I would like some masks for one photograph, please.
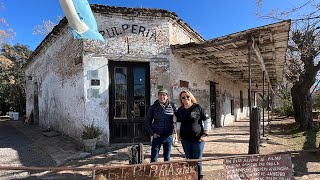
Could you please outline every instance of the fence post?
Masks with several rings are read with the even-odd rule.
[[[140,164],[142,163],[144,159],[144,155],[143,144],[140,143],[139,145],[134,145],[130,147],[129,147],[128,151],[129,157],[129,164]]]
[[[260,136],[261,123],[260,110],[259,108],[255,107],[256,108],[252,108],[252,113],[250,117],[250,135],[249,146],[249,150],[248,154],[259,154]]]

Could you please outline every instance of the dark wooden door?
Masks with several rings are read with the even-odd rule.
[[[141,63],[119,62],[109,61],[110,85],[110,125],[111,143],[141,143],[148,142],[149,138],[145,126],[145,121],[147,109],[150,105],[150,72],[149,63]]]
[[[34,90],[34,105],[33,120],[33,124],[37,124],[35,125],[39,124],[39,107],[38,92],[38,84],[36,81],[33,86]]]
[[[210,81],[210,112],[212,123],[216,128],[217,126],[216,111],[216,83],[211,81]]]

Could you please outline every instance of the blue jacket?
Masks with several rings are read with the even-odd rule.
[[[151,137],[155,133],[162,136],[168,136],[173,134],[174,125],[173,124],[173,116],[176,112],[176,105],[172,102],[168,102],[168,106],[164,107],[160,105],[159,100],[155,101],[153,105],[149,108],[146,119],[146,124],[147,130]]]

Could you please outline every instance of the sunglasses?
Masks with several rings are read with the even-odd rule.
[[[185,99],[185,100],[190,98],[190,96],[183,96],[185,97],[181,97],[181,99]]]

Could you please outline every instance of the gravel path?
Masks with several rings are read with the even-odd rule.
[[[33,146],[32,141],[26,137],[19,131],[5,121],[0,121],[0,164],[3,166],[35,166],[39,167],[48,166],[55,166],[53,159],[43,152],[38,148]],[[8,171],[0,170],[0,180],[19,179],[23,179],[27,178],[30,179],[34,179],[36,172],[14,171]]]

